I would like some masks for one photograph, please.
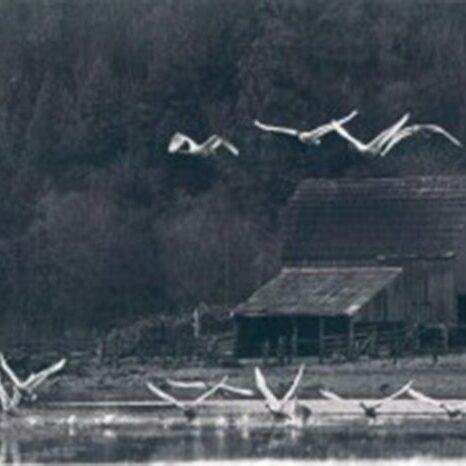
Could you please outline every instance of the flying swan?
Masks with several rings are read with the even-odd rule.
[[[461,148],[463,147],[462,143],[443,128],[437,125],[433,124],[417,124],[409,126],[402,129],[395,134],[393,136],[382,151],[380,156],[385,156],[392,148],[403,140],[416,134],[421,133],[425,134],[429,132],[443,136],[453,144]]]
[[[174,397],[149,382],[146,384],[149,390],[154,394],[160,398],[168,402],[172,405],[180,409],[189,421],[193,420],[197,415],[197,407],[202,403],[208,398],[217,392],[221,387],[227,380],[229,376],[225,376],[220,382],[209,389],[197,398],[193,400],[186,401],[182,401],[178,400]]]
[[[214,134],[201,144],[196,143],[193,139],[177,131],[171,138],[168,148],[168,152],[172,154],[177,153],[196,155],[207,157],[215,155],[217,150],[222,146],[235,156],[239,156],[239,151],[231,142],[226,139]]]
[[[443,402],[434,399],[424,394],[419,391],[412,388],[408,388],[407,393],[413,398],[425,403],[435,406],[445,411],[449,418],[453,419],[461,417],[464,413],[464,409],[466,408],[466,402],[463,402],[457,405],[453,406]]]
[[[18,405],[20,401],[21,397],[20,393],[14,386],[12,396],[10,396],[5,388],[1,382],[0,378],[0,406],[3,412],[8,413],[14,410]]]
[[[166,383],[170,386],[174,388],[183,389],[208,389],[210,385],[203,381],[183,381],[171,379],[166,379]],[[254,392],[251,390],[238,387],[225,383],[219,387],[219,390],[232,393],[241,396],[250,397],[254,396]]]
[[[66,359],[64,358],[50,366],[37,373],[30,374],[28,378],[24,380],[19,379],[19,378],[8,364],[2,352],[0,354],[0,365],[10,379],[14,386],[21,396],[34,400],[37,398],[35,391],[44,381],[52,375],[63,369],[66,363]]]
[[[375,419],[378,414],[377,410],[385,404],[399,397],[403,394],[408,391],[413,382],[414,381],[409,381],[408,383],[395,392],[389,396],[382,399],[376,401],[370,404],[362,401],[357,402],[359,406],[363,409],[365,416],[371,419]],[[347,399],[343,398],[332,391],[321,389],[320,392],[324,397],[330,400],[341,402],[354,402],[354,400]]]
[[[262,373],[258,367],[255,368],[255,379],[257,388],[264,397],[266,406],[276,420],[282,420],[286,419],[292,421],[301,420],[305,421],[311,414],[311,410],[306,405],[297,402],[296,393],[298,387],[301,381],[304,371],[306,365],[302,364],[299,369],[297,374],[291,386],[282,399],[278,399],[272,392],[268,386]]]
[[[340,136],[348,141],[351,148],[363,155],[367,155],[376,156],[381,155],[384,148],[405,124],[409,118],[409,114],[407,113],[395,123],[378,134],[377,136],[367,143],[365,143],[356,138],[347,131],[339,122],[334,120],[331,124],[333,128]]]
[[[300,131],[296,129],[287,127],[275,126],[264,124],[257,120],[254,120],[254,125],[264,131],[279,133],[294,137],[297,137],[300,142],[307,145],[320,145],[322,137],[335,130],[332,122],[320,126],[309,131]],[[344,125],[357,116],[358,112],[359,111],[355,110],[348,115],[338,120],[334,120],[340,125]]]

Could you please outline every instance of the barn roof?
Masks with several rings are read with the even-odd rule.
[[[354,315],[378,293],[402,273],[402,269],[395,267],[363,267],[313,268],[284,268],[280,274],[260,288],[246,301],[233,310],[234,315],[264,316],[269,315],[300,315],[335,316]]]
[[[324,179],[309,179],[300,184],[289,204],[288,215],[285,225],[285,237],[283,249],[283,264],[295,265],[330,260],[373,259],[378,256],[437,256],[456,251],[459,237],[466,227],[466,177],[439,176],[435,177],[382,178],[376,179],[365,178],[332,180]]]

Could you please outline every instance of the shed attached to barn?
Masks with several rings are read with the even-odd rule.
[[[401,267],[359,267],[315,268],[305,267],[303,268],[284,268],[279,275],[259,289],[246,301],[234,310],[237,328],[238,356],[260,356],[265,343],[274,351],[282,338],[292,353],[306,355],[318,354],[322,349],[323,342],[330,337],[345,337],[346,352],[351,352],[354,343],[353,337],[359,326],[369,324],[394,326],[402,323],[406,309],[404,286]]]
[[[282,337],[289,341],[295,352],[303,354],[316,352],[315,344],[333,333],[346,334],[349,351],[356,327],[388,328],[395,325],[413,328],[420,325],[445,327],[466,319],[466,306],[458,312],[458,302],[466,301],[466,177],[437,176],[404,178],[308,179],[301,183],[289,203],[284,229],[281,273],[254,293],[250,298],[234,310],[237,327],[237,351],[239,355],[257,354],[265,340],[272,345]]]

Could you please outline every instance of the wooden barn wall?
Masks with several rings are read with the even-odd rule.
[[[403,267],[404,286],[406,295],[405,318],[406,322],[427,324],[438,323],[457,323],[458,319],[455,282],[454,258],[448,258],[424,259],[419,258],[415,259],[392,259],[383,261],[383,265],[397,265]]]
[[[437,260],[424,260],[411,261],[405,265],[406,275],[405,273],[406,286],[409,291],[410,300],[408,304],[408,312],[407,319],[423,323],[456,323],[458,319],[456,299],[454,269],[454,264],[452,260],[439,259]]]
[[[463,237],[458,240],[456,252],[455,271],[455,289],[457,294],[466,295],[466,234],[464,234]]]

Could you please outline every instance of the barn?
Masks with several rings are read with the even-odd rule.
[[[267,345],[275,349],[284,341],[294,354],[313,354],[322,351],[322,345],[337,335],[346,342],[345,351],[350,353],[359,345],[358,336],[364,328],[380,333],[395,327],[407,329],[422,325],[450,326],[465,321],[466,267],[465,229],[466,225],[466,177],[439,176],[435,177],[328,179],[308,179],[300,184],[289,203],[284,229],[284,240],[282,252],[282,272],[234,309],[238,355],[257,355]]]

